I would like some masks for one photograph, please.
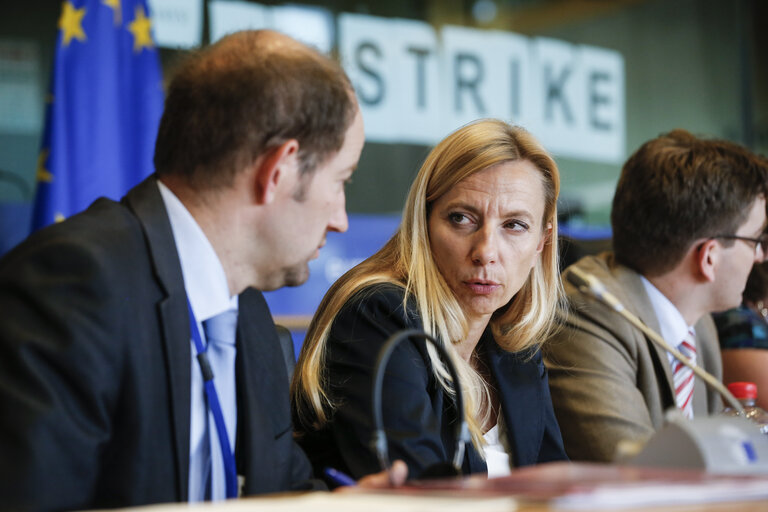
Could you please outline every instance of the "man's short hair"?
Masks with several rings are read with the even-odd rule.
[[[644,143],[625,163],[615,193],[611,216],[614,250],[617,260],[644,275],[653,276],[663,274],[676,266],[696,240],[723,234],[733,234],[745,222],[754,200],[768,191],[768,166],[765,159],[755,155],[742,146],[723,140],[707,140],[696,137],[684,130],[675,130]]]
[[[306,175],[341,148],[357,108],[350,82],[343,70],[335,61],[283,35],[268,31],[243,31],[228,36],[187,59],[175,73],[170,83],[155,148],[154,163],[159,176],[174,174],[186,178],[191,186],[213,188],[230,185],[235,174],[271,149],[290,139],[298,140],[301,172]]]

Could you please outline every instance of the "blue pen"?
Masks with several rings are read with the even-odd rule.
[[[336,484],[340,486],[356,486],[357,484],[353,478],[346,474],[331,467],[327,467],[323,470],[326,477],[331,481]]]

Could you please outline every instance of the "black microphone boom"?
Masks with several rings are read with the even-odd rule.
[[[422,338],[434,346],[452,377],[456,408],[459,420],[456,425],[455,432],[455,445],[452,460],[452,466],[457,475],[461,475],[461,467],[464,455],[465,445],[470,439],[468,427],[465,420],[463,399],[457,371],[445,348],[431,336],[419,330],[412,329],[398,331],[387,340],[378,355],[374,368],[374,384],[372,390],[372,403],[375,429],[371,443],[373,449],[377,455],[381,469],[389,473],[390,465],[386,435],[383,424],[382,407],[381,403],[384,371],[392,353],[399,343],[410,338]],[[440,470],[441,476],[445,476],[445,464],[439,464]],[[429,477],[426,473],[422,477]]]

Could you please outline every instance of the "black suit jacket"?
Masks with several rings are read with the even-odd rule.
[[[135,505],[186,500],[188,496],[191,346],[184,283],[168,217],[153,176],[128,193],[121,203],[100,198],[87,211],[36,233],[0,261],[0,499],[9,509],[65,509]],[[239,473],[245,476],[245,494],[283,491],[311,486],[309,462],[293,440],[285,366],[269,310],[260,292],[250,289],[240,295],[236,363],[239,419],[236,452]]]
[[[370,444],[373,428],[371,394],[374,365],[379,352],[389,336],[403,329],[424,329],[421,320],[414,308],[403,311],[403,290],[393,285],[375,285],[359,291],[342,309],[334,321],[328,342],[325,371],[331,398],[338,406],[322,429],[302,432],[300,442],[310,458],[317,475],[328,466],[347,472],[356,478],[379,471],[379,464]],[[433,376],[425,342],[421,339],[401,342],[392,355],[384,376],[382,406],[389,447],[390,460],[403,459],[409,467],[409,477],[416,478],[432,465],[450,462],[455,444],[454,427],[457,418],[455,408]],[[558,424],[555,418],[549,393],[547,375],[540,353],[511,353],[499,348],[488,328],[476,348],[493,375],[507,428],[507,439],[515,467],[566,459]],[[469,442],[463,466],[464,474],[488,471],[485,462]]]

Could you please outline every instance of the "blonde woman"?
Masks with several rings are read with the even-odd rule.
[[[562,295],[558,271],[556,205],[560,178],[555,162],[527,131],[496,120],[479,120],[452,133],[431,151],[410,190],[399,230],[380,251],[341,277],[326,294],[309,328],[292,384],[292,402],[298,438],[318,473],[330,466],[358,478],[381,470],[370,444],[373,429],[371,394],[374,361],[386,340],[397,331],[411,327],[430,333],[447,348],[458,371],[472,442],[467,445],[462,469],[465,474],[487,472],[490,477],[508,474],[511,468],[566,458],[550,398],[547,375],[538,347],[552,331]],[[383,415],[391,459],[404,459],[412,479],[451,460],[455,420],[450,378],[435,351],[416,338],[400,344],[391,357],[384,380]]]

